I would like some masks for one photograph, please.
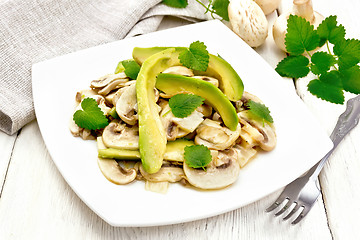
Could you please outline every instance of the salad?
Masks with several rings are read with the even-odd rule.
[[[203,42],[196,41],[188,47],[171,47],[133,48],[133,59],[120,61],[114,73],[107,74],[91,82],[89,88],[76,93],[76,107],[70,123],[70,130],[72,134],[85,140],[96,140],[98,148],[98,164],[101,171],[108,180],[116,184],[128,184],[136,180],[143,180],[147,190],[166,193],[170,183],[178,182],[200,189],[222,189],[232,184],[238,179],[241,169],[260,151],[271,151],[276,145],[276,134],[274,124],[269,110],[258,97],[245,91],[242,80],[230,64],[220,57],[208,53]]]

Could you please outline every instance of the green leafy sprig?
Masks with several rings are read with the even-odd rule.
[[[270,116],[270,111],[264,104],[255,102],[255,101],[250,100],[245,103],[245,107],[249,110],[249,113],[253,115],[256,118],[261,120],[262,121],[266,121],[270,123],[273,123],[273,119],[271,115]]]
[[[101,129],[107,126],[109,123],[107,118],[102,111],[98,105],[95,99],[91,98],[86,98],[82,100],[81,105],[82,110],[78,110],[74,113],[73,118],[73,119],[78,126],[89,130],[94,130]]]
[[[123,72],[127,75],[126,76],[132,79],[136,80],[137,77],[140,70],[140,66],[136,61],[132,60],[122,60],[124,61],[120,61],[117,66],[115,72],[115,74],[122,72]]]
[[[205,99],[197,95],[191,94],[179,94],[175,95],[169,99],[169,108],[170,106],[172,112],[175,117],[182,118],[189,116],[193,111],[203,103]]]
[[[310,23],[303,18],[295,15],[290,15],[287,25],[287,33],[285,39],[286,49],[290,54],[280,62],[275,69],[281,76],[293,78],[299,78],[307,76],[310,71],[317,77],[308,83],[308,91],[319,98],[333,103],[340,104],[344,104],[344,91],[356,94],[360,94],[360,70],[359,66],[360,58],[360,41],[356,39],[345,39],[345,28],[337,23],[336,16],[329,16],[320,24],[316,30]],[[310,53],[317,48],[326,44],[327,48],[327,52],[321,51]],[[330,43],[333,46],[332,51]]]
[[[215,18],[214,14],[218,15],[223,20],[229,21],[228,10],[229,0],[209,0],[209,1],[208,5],[206,5],[199,0],[196,0],[199,4],[205,8],[205,14],[209,12],[214,20]],[[163,0],[162,2],[167,5],[171,7],[180,8],[185,8],[188,4],[188,0]]]
[[[191,43],[188,49],[183,51],[179,54],[179,59],[181,64],[186,67],[195,70],[202,71],[206,71],[208,66],[209,60],[209,54],[207,50],[206,51],[206,46],[203,42],[197,41],[192,43]]]
[[[210,151],[206,146],[202,145],[193,145],[191,146],[186,146],[184,149],[184,158],[186,163],[189,167],[196,168],[201,168],[206,171],[206,167],[212,160],[211,152]]]

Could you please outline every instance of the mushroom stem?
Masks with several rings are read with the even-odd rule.
[[[298,16],[304,17],[305,19],[311,23],[313,23],[315,18],[313,8],[312,0],[294,0],[293,3],[293,13]]]

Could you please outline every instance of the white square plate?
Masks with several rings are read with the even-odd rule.
[[[171,224],[209,217],[233,210],[255,201],[279,189],[302,174],[312,166],[331,148],[332,144],[328,137],[293,90],[259,55],[219,21],[208,21],[131,38],[83,50],[38,63],[33,66],[33,94],[37,119],[45,143],[53,160],[64,178],[80,198],[96,213],[112,226],[149,226]],[[89,87],[90,81],[113,71],[119,61],[131,58],[133,47],[170,46],[187,46],[198,39],[207,45],[209,53],[220,55],[232,65],[244,82],[245,90],[259,97],[269,108],[274,119],[278,138],[277,146],[272,152],[260,154],[242,170],[237,182],[226,189],[214,191],[199,191],[184,187],[179,184],[171,184],[167,195],[150,192],[144,189],[144,182],[137,182],[124,186],[118,186],[108,181],[99,170],[97,163],[97,150],[95,141],[84,141],[71,135],[68,125],[74,111],[74,100],[76,92]]]

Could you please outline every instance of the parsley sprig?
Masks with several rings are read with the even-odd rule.
[[[271,115],[270,114],[270,110],[263,104],[250,100],[245,103],[245,105],[246,109],[250,111],[248,112],[253,115],[256,118],[261,120],[262,121],[266,121],[270,123],[273,123],[273,119]]]
[[[206,71],[208,67],[209,59],[209,54],[204,43],[199,41],[195,41],[190,44],[189,48],[185,50],[180,53],[178,58],[179,58],[181,64],[186,67],[195,70],[202,71]]]
[[[191,94],[179,94],[175,95],[169,99],[169,108],[170,106],[172,112],[175,117],[182,118],[189,116],[193,111],[203,103],[205,99],[197,95]]]
[[[81,105],[82,110],[78,110],[74,113],[73,118],[73,119],[78,126],[89,130],[95,130],[105,128],[109,123],[107,118],[102,111],[98,105],[95,99],[91,98],[86,98],[82,100]]]
[[[303,18],[295,15],[290,15],[287,26],[287,32],[285,40],[285,44],[289,55],[280,62],[275,69],[281,76],[293,78],[299,78],[307,76],[310,71],[317,77],[308,83],[308,91],[319,98],[333,103],[340,104],[344,104],[344,91],[356,94],[360,94],[360,70],[359,66],[360,58],[360,41],[356,39],[345,39],[345,27],[337,23],[337,16],[329,16],[320,24],[316,30],[310,23]],[[311,51],[324,45],[327,45],[327,51],[319,51],[312,54]],[[331,50],[331,44],[333,47],[333,54]]]
[[[201,168],[206,171],[206,167],[212,160],[211,152],[210,151],[206,146],[202,145],[193,145],[191,146],[186,146],[184,149],[184,158],[186,163],[189,167],[196,168]]]
[[[206,5],[199,0],[196,0],[199,4],[205,8],[205,14],[209,12],[214,20],[215,18],[214,14],[218,15],[223,20],[229,21],[228,10],[229,0],[209,0],[209,1],[208,5]],[[162,2],[167,5],[171,7],[180,8],[185,8],[188,4],[188,0],[163,0]]]

